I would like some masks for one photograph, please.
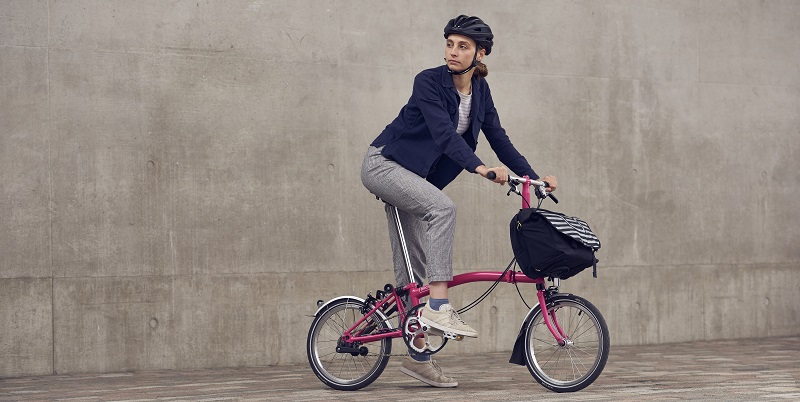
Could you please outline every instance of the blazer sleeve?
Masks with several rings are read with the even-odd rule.
[[[538,174],[534,171],[524,156],[520,154],[511,142],[505,131],[500,124],[499,116],[495,107],[488,85],[484,87],[485,99],[485,108],[484,121],[481,129],[486,137],[491,147],[498,157],[499,160],[516,174],[522,176],[526,175],[535,180],[539,178]]]
[[[416,99],[417,105],[428,127],[434,142],[438,149],[469,172],[474,172],[477,167],[483,164],[463,138],[457,134],[438,90],[442,86],[435,82],[435,78],[425,74],[420,74],[415,77],[412,97]]]

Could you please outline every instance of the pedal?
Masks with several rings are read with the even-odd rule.
[[[463,340],[464,336],[447,331],[443,331],[439,329],[432,327],[423,326],[423,331],[432,336],[437,336],[458,341]]]
[[[464,338],[464,336],[447,331],[445,331],[441,333],[444,338],[455,340],[458,341],[462,341]]]

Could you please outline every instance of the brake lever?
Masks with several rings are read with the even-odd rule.
[[[559,202],[557,198],[550,192],[542,191],[547,194],[547,196],[552,199],[554,203],[558,204]],[[551,186],[545,180],[543,189],[545,189]]]
[[[509,195],[513,192],[521,196],[521,194],[518,189],[517,189],[515,184],[510,181],[508,182],[507,182],[509,186],[509,191],[507,192],[507,196],[511,196]]]
[[[546,187],[544,186],[535,186],[534,189],[536,196],[538,199],[542,199],[546,197]]]
[[[554,203],[558,204],[559,202],[557,198],[551,193],[553,192],[547,192],[546,189],[549,185],[546,181],[545,183],[544,181],[545,185],[535,187],[535,191],[537,198],[542,199],[546,197],[543,194],[552,199]]]

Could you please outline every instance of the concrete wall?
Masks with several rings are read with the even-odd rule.
[[[585,218],[603,239],[599,280],[587,274],[566,282],[562,289],[589,297],[604,312],[616,345],[800,334],[800,5],[797,1],[697,0],[371,2],[367,1],[81,1],[1,0],[0,5],[0,359],[0,377],[37,374],[260,365],[303,362],[305,337],[316,300],[350,293],[362,296],[393,280],[382,206],[359,184],[359,166],[367,145],[407,101],[416,72],[441,63],[444,23],[458,13],[478,14],[493,27],[498,41],[487,61],[494,98],[511,138],[539,172],[559,176],[561,204],[553,209]],[[503,268],[510,259],[506,224],[519,204],[502,189],[466,173],[446,190],[459,205],[455,272]],[[507,284],[464,318],[479,329],[482,337],[449,347],[443,354],[509,350],[525,308]],[[454,304],[463,305],[478,296],[489,284],[475,284],[451,291]],[[486,162],[496,160],[483,139],[478,153]]]

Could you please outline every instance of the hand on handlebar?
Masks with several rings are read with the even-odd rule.
[[[508,171],[505,167],[501,166],[500,167],[488,168],[484,165],[480,165],[475,171],[475,172],[488,179],[492,181],[501,185],[505,184],[508,180]]]
[[[543,178],[539,179],[542,181],[548,184],[547,191],[548,193],[551,192],[555,191],[557,186],[557,178],[551,175],[548,175]]]
[[[549,175],[539,179],[544,183],[546,196],[551,198],[555,203],[559,202],[557,198],[551,193],[556,190],[557,186],[557,180],[553,175]],[[538,188],[535,191],[540,198],[544,198],[544,194],[542,194]]]

